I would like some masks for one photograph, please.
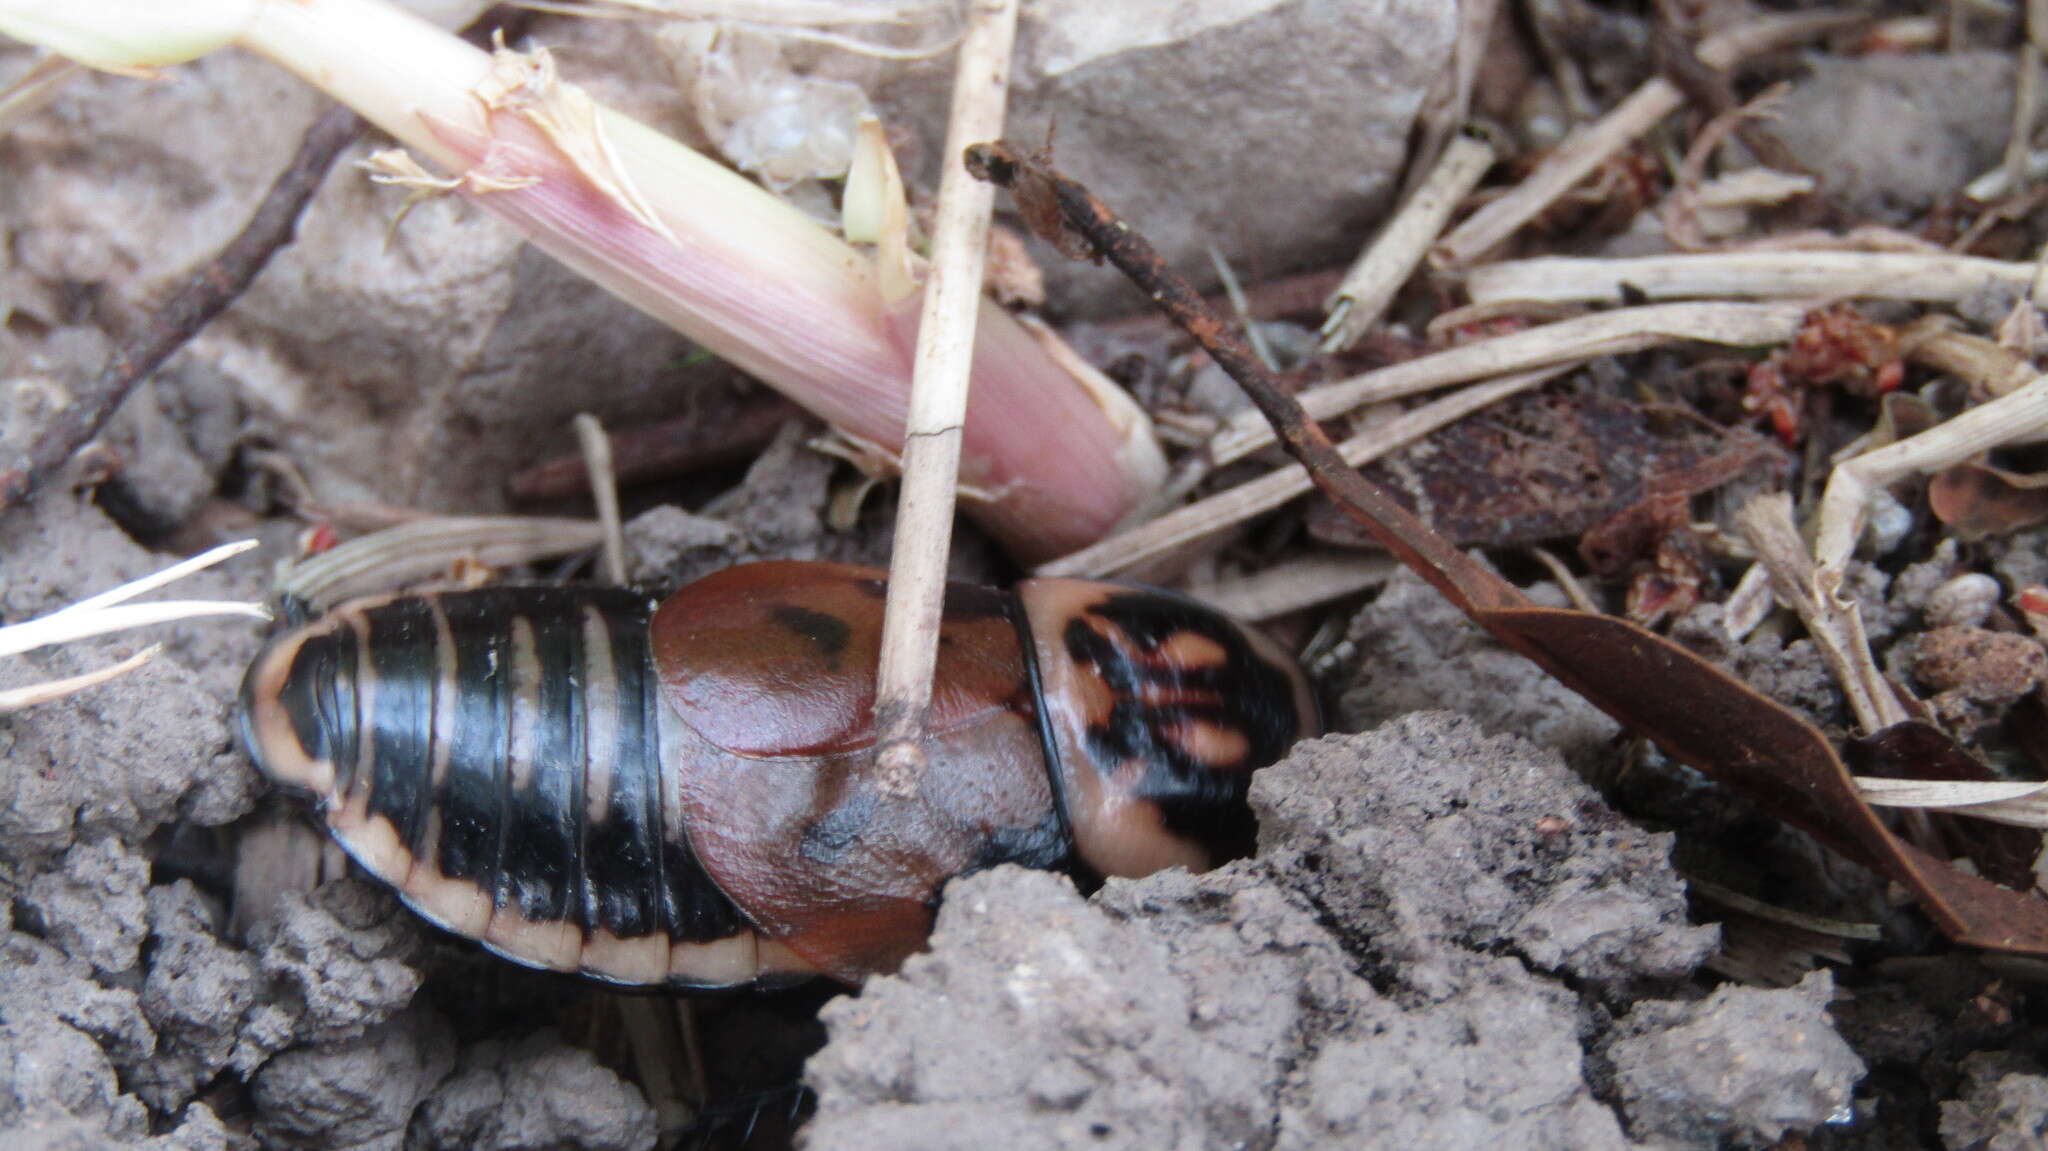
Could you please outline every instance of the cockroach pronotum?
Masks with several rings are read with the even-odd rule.
[[[241,737],[261,770],[283,788],[311,795],[335,841],[425,919],[521,963],[623,984],[707,988],[770,984],[824,974],[851,981],[893,968],[925,942],[941,887],[952,877],[1005,862],[1070,870],[1084,880],[1214,864],[1250,852],[1249,775],[1319,728],[1315,699],[1296,664],[1266,638],[1180,595],[1125,585],[1061,579],[1026,580],[1011,591],[956,584],[948,588],[923,769],[903,786],[880,786],[874,766],[872,717],[885,573],[837,564],[780,562],[738,566],[696,581],[662,602],[620,589],[513,587],[359,599],[272,638],[248,671],[240,698]]]

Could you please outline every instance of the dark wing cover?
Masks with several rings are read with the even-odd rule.
[[[923,946],[941,887],[952,876],[1004,861],[1051,867],[1066,855],[1038,739],[1036,707],[1010,600],[1000,592],[956,584],[948,591],[924,769],[899,787],[877,780],[871,752],[875,676],[885,585],[881,571],[835,564],[771,563],[727,569],[686,588],[660,606],[652,625],[655,658],[665,697],[701,746],[679,757],[680,788],[693,846],[719,885],[762,931],[822,970],[852,980],[893,968]]]

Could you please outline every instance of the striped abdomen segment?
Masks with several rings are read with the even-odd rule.
[[[369,871],[393,886],[422,916],[523,963],[634,984],[731,985],[795,971],[785,951],[761,940],[700,866],[685,832],[673,771],[663,770],[663,730],[674,726],[656,692],[648,640],[649,603],[631,592],[596,589],[501,588],[356,601],[274,639],[252,667],[242,692],[242,725],[251,754],[273,780],[315,793],[332,835]]]

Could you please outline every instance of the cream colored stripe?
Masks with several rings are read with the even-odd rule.
[[[357,654],[354,698],[356,707],[355,732],[358,748],[356,773],[349,790],[349,799],[362,799],[366,808],[368,798],[374,789],[376,700],[378,682],[370,640],[370,630],[366,614],[360,610],[344,610],[343,617],[356,640]]]
[[[535,768],[536,732],[538,722],[540,669],[534,631],[530,622],[525,617],[515,617],[511,623],[511,667],[502,671],[506,675],[510,702],[508,760],[510,785],[514,791],[526,791],[530,785]]]
[[[423,600],[433,619],[437,677],[432,687],[432,723],[429,740],[431,771],[430,804],[437,810],[450,767],[456,723],[457,687],[457,652],[451,624],[439,596],[428,596]]]
[[[593,825],[603,822],[607,816],[623,708],[627,703],[621,698],[609,629],[598,607],[588,604],[583,607],[584,677],[584,705],[586,714],[585,793],[587,820]]]

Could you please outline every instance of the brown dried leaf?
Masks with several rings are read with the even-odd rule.
[[[1947,469],[1930,480],[1929,499],[1932,512],[1959,537],[1966,540],[2010,533],[2048,521],[2048,474],[2024,475],[1976,463],[1963,463]]]
[[[1366,476],[1421,516],[1431,528],[1462,546],[1506,547],[1576,538],[1647,504],[1707,491],[1779,454],[1765,438],[1746,431],[1730,431],[1691,421],[1660,421],[1653,409],[1598,394],[1538,393],[1512,399],[1450,426],[1397,455],[1367,468]],[[1311,535],[1339,546],[1375,546],[1372,536],[1325,499],[1317,499],[1307,515]],[[1596,569],[1617,574],[1635,560],[1653,555],[1662,531],[1644,534],[1611,565],[1595,562]]]

